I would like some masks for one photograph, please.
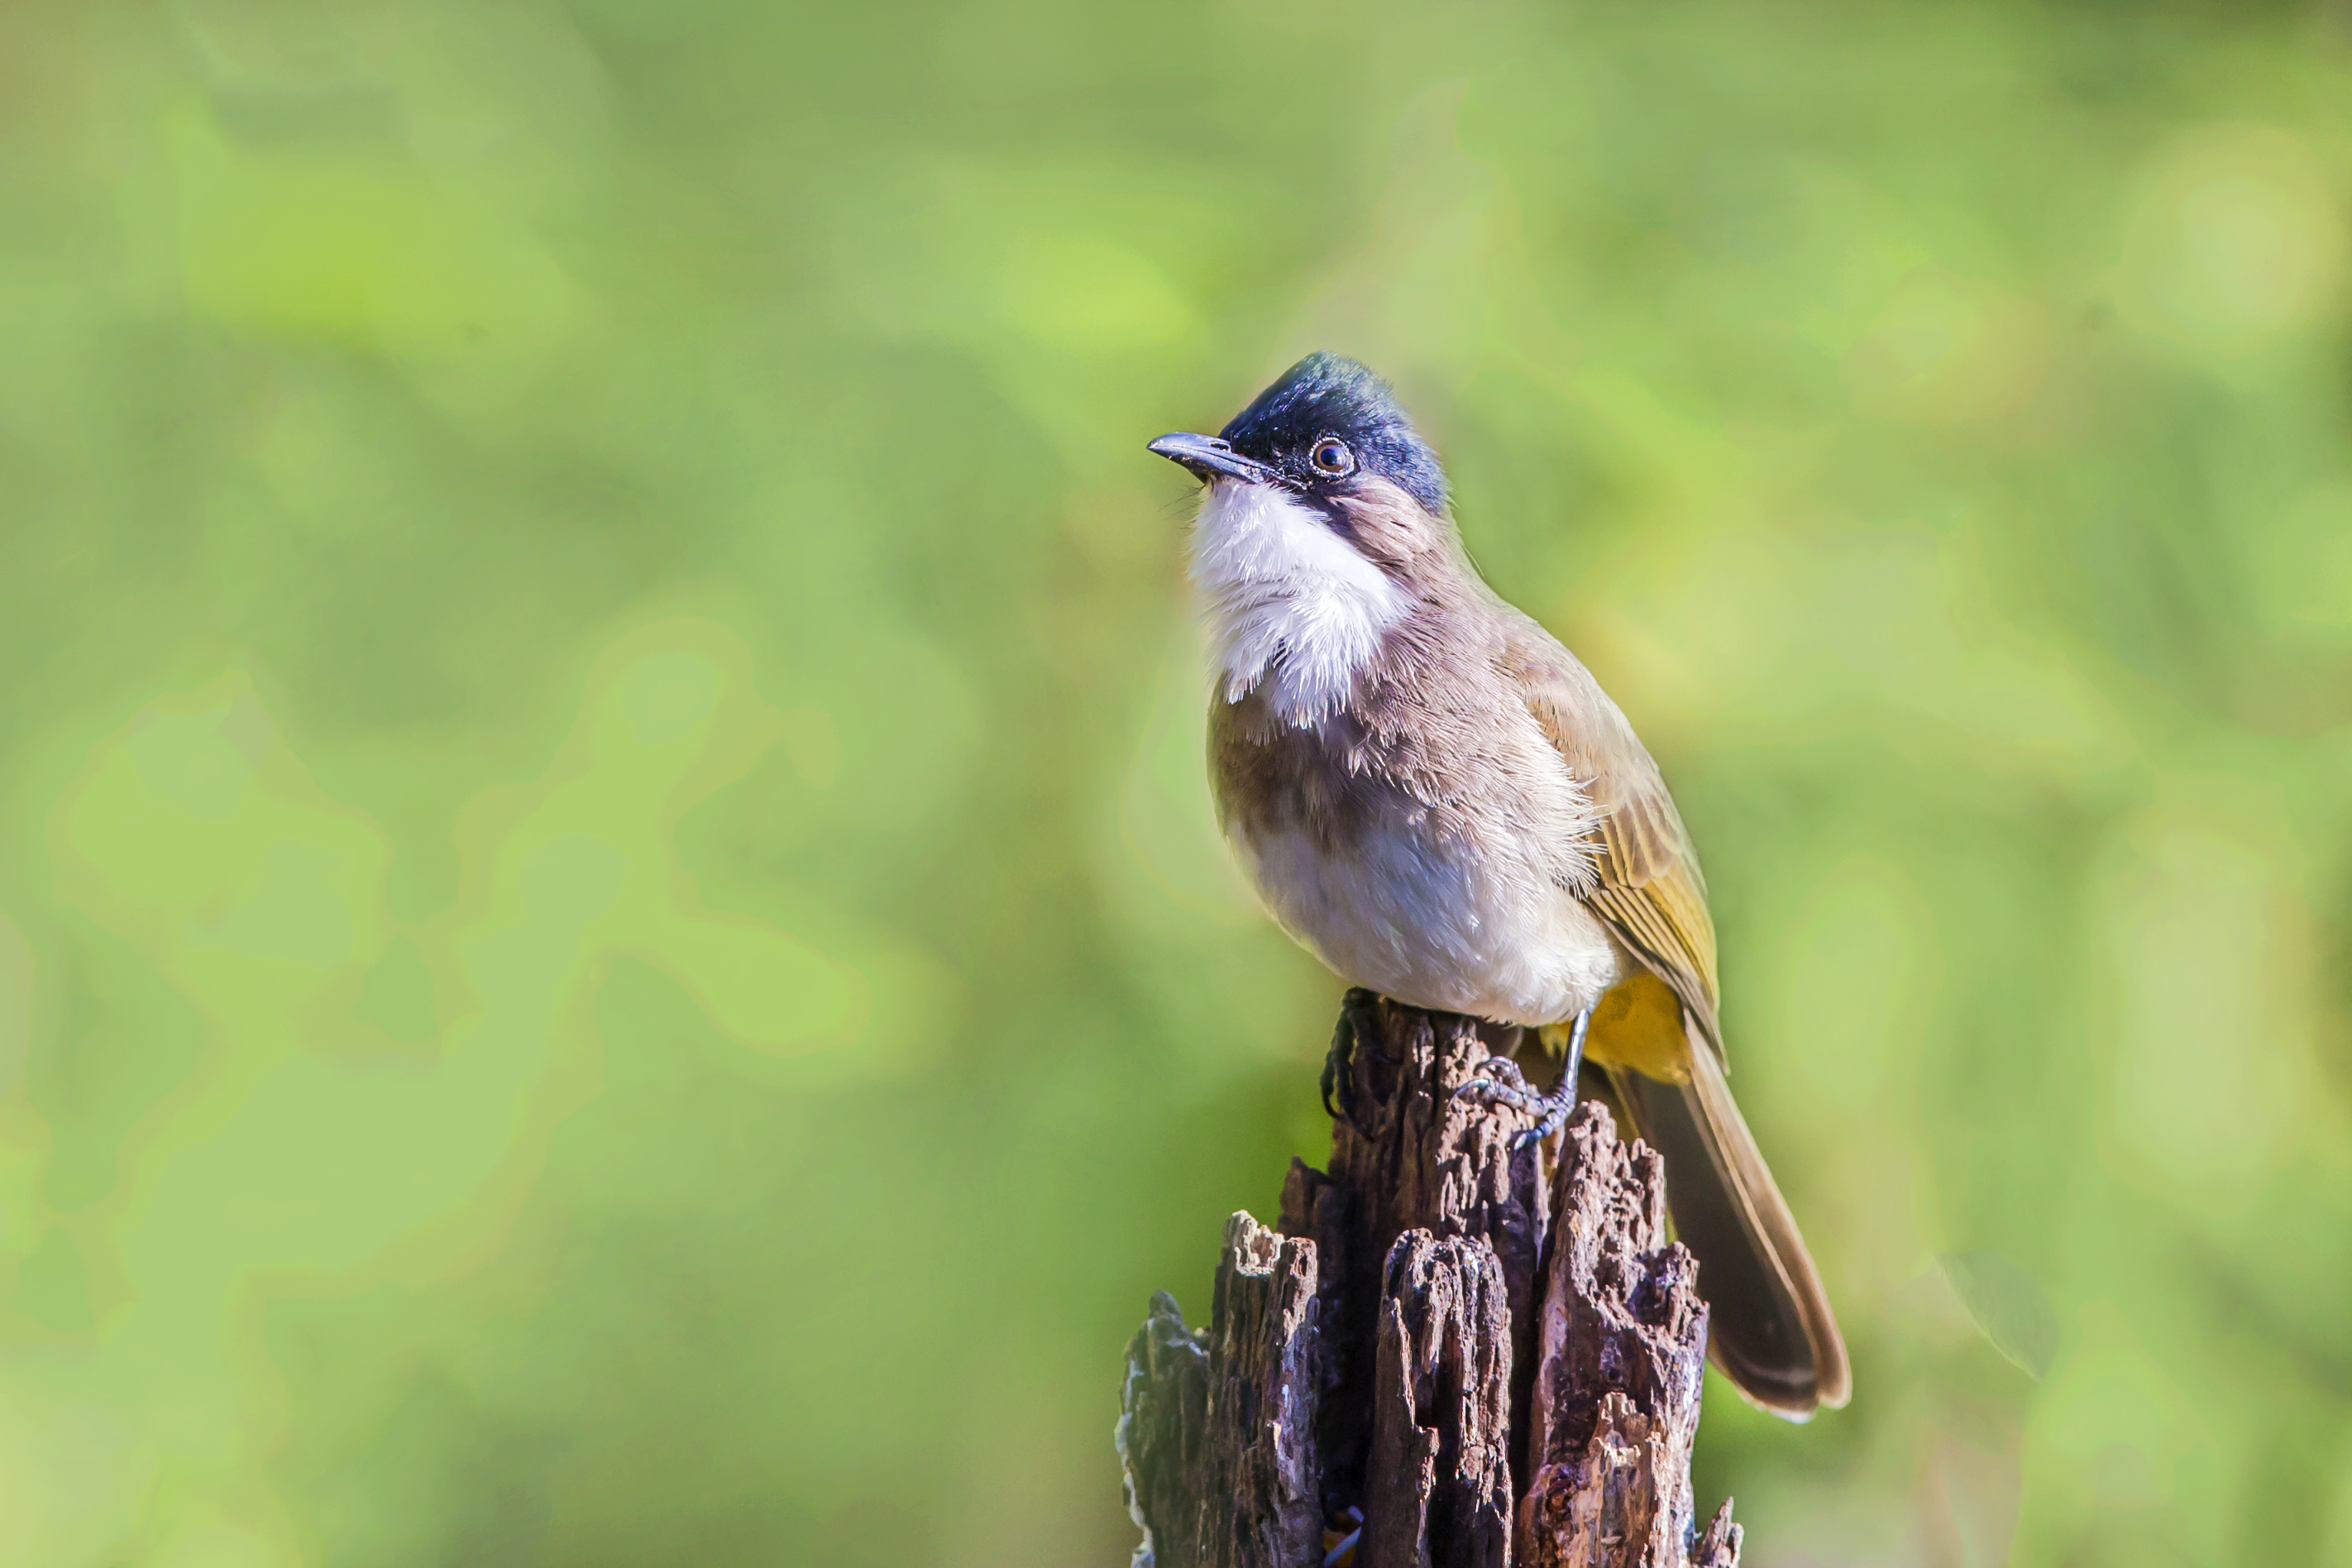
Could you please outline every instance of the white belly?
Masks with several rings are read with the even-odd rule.
[[[1369,833],[1341,854],[1326,855],[1307,834],[1292,831],[1259,835],[1244,828],[1232,837],[1236,855],[1276,921],[1344,979],[1413,1006],[1464,1013],[1504,1023],[1536,1026],[1566,1022],[1586,1008],[1628,971],[1628,956],[1596,917],[1527,857],[1475,853],[1469,846],[1413,830]]]

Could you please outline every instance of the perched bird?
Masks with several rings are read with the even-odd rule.
[[[1219,825],[1276,921],[1341,977],[1411,1005],[1538,1028],[1570,1053],[1559,1087],[1545,1098],[1490,1077],[1486,1092],[1539,1103],[1548,1130],[1574,1104],[1580,1048],[1665,1161],[1675,1231],[1699,1260],[1716,1363],[1753,1402],[1792,1419],[1846,1402],[1850,1376],[1841,1332],[1796,1225],[1729,1093],[1718,1016],[1716,941],[1696,856],[1660,773],[1622,713],[1575,656],[1484,584],[1459,542],[1441,464],[1379,377],[1354,361],[1322,353],[1301,360],[1214,436],[1171,433],[1149,445],[1205,482],[1190,553],[1213,632],[1210,763]]]

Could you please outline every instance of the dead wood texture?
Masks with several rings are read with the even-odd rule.
[[[1134,1568],[1305,1568],[1331,1561],[1364,1568],[1737,1568],[1740,1533],[1726,1502],[1704,1531],[1696,1530],[1688,1464],[1697,1423],[1707,1320],[1693,1258],[1665,1237],[1663,1163],[1641,1142],[1621,1143],[1607,1109],[1587,1102],[1551,1140],[1516,1149],[1530,1112],[1454,1092],[1517,1033],[1351,992],[1340,1025],[1355,1037],[1353,1117],[1336,1121],[1328,1174],[1295,1162],[1283,1191],[1279,1234],[1238,1213],[1228,1222],[1208,1328],[1192,1331],[1164,1292],[1130,1343],[1118,1438],[1129,1509],[1143,1534]]]

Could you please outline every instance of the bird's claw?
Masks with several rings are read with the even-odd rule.
[[[1490,1057],[1472,1068],[1472,1075],[1453,1090],[1453,1098],[1473,1097],[1486,1103],[1507,1105],[1519,1110],[1535,1113],[1537,1121],[1512,1139],[1513,1149],[1523,1149],[1548,1139],[1563,1126],[1577,1100],[1572,1081],[1547,1094],[1528,1087],[1517,1063],[1507,1058]]]
[[[1453,1099],[1471,1095],[1488,1103],[1502,1103],[1523,1107],[1542,1098],[1527,1087],[1517,1064],[1507,1058],[1489,1056],[1470,1068],[1471,1075],[1451,1091]]]
[[[1535,1102],[1525,1109],[1541,1109],[1537,1121],[1513,1140],[1513,1148],[1521,1149],[1546,1141],[1559,1131],[1577,1104],[1575,1087],[1571,1084],[1550,1094],[1536,1097]]]
[[[1370,1004],[1371,994],[1360,989],[1350,989],[1344,1001],[1319,1079],[1321,1100],[1328,1117],[1346,1121],[1360,1135],[1370,1136],[1355,1116],[1354,1058],[1362,1043],[1362,1029],[1359,1020],[1360,1011]]]

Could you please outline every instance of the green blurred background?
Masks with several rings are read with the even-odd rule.
[[[2339,7],[1873,3],[895,5],[22,0],[0,12],[0,1562],[10,1564],[1107,1564],[1129,1549],[1110,1441],[1122,1342],[1160,1285],[1200,1316],[1224,1214],[1271,1211],[1287,1156],[1325,1147],[1312,1082],[1339,987],[1253,911],[1213,835],[1199,759],[1205,685],[1181,563],[1191,484],[1141,443],[1220,422],[1297,352],[1334,347],[1390,373],[1449,458],[1464,530],[1492,580],[1585,655],[1660,754],[1705,854],[1721,928],[1735,1084],[1813,1241],[1854,1349],[1853,1405],[1797,1429],[1709,1385],[1698,1489],[1736,1493],[1753,1565],[2352,1563],[2352,19]]]

